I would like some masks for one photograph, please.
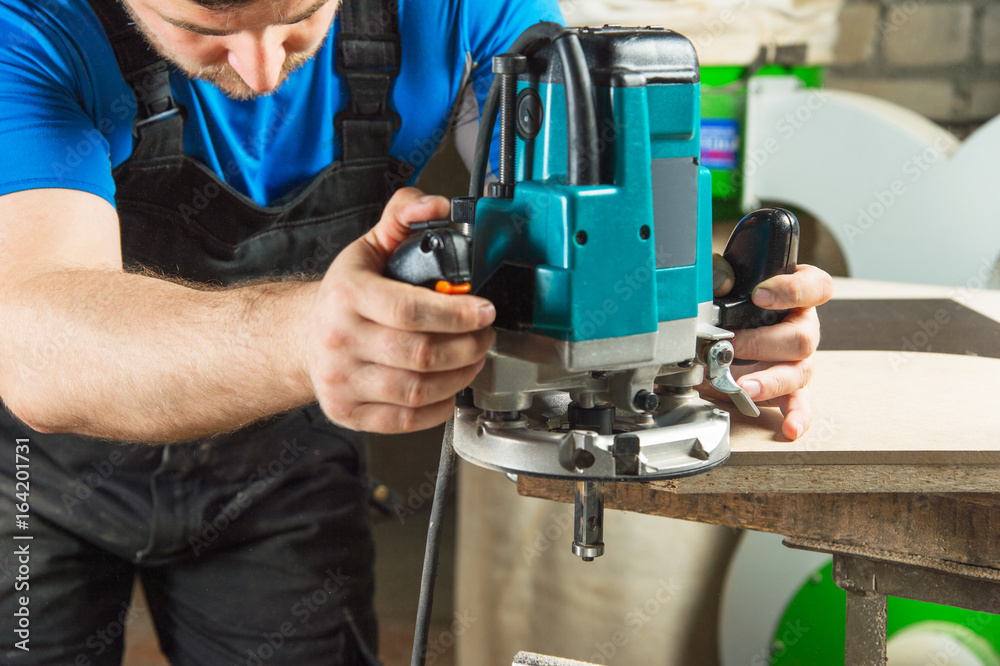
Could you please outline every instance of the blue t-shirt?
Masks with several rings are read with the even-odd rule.
[[[132,149],[131,125],[136,112],[134,96],[122,77],[102,27],[85,0],[0,0],[0,147],[0,195],[28,189],[57,187],[84,190],[114,203],[112,169],[127,159]],[[264,206],[308,180],[340,156],[340,144],[334,135],[333,116],[346,105],[346,87],[335,71],[334,47],[339,18],[315,57],[293,73],[273,95],[245,102],[231,100],[210,84],[172,71],[171,82],[176,100],[187,109],[184,140],[185,152],[205,163],[230,185]],[[481,109],[491,78],[491,56],[504,52],[523,30],[541,20],[562,21],[556,0],[399,0],[399,22],[402,41],[402,66],[392,94],[392,105],[402,118],[402,126],[393,139],[391,154],[421,169],[434,153],[466,83],[471,83]]]

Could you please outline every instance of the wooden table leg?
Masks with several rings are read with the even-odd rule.
[[[853,592],[848,592],[846,600],[846,625],[845,666],[886,666],[887,660],[886,651],[887,599],[884,595]]]

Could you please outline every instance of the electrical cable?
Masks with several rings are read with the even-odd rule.
[[[483,107],[472,166],[470,181],[469,197],[482,197],[485,186],[485,178],[494,127],[498,116],[500,96],[500,83],[498,78],[494,76]],[[525,30],[514,42],[507,53],[517,55],[529,55],[546,43],[551,42],[565,31],[565,27],[553,22],[540,22]]]
[[[425,662],[431,618],[431,611],[433,602],[434,586],[437,576],[442,526],[450,479],[454,467],[455,455],[452,442],[454,433],[454,418],[446,423],[443,437],[438,471],[431,509],[421,578],[411,666],[424,666]]]
[[[577,34],[565,31],[553,41],[562,63],[566,102],[567,130],[567,184],[572,185],[599,185],[599,150],[596,114],[592,82],[584,53]]]

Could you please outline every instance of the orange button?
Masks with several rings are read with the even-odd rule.
[[[468,282],[459,284],[453,284],[444,280],[436,282],[435,291],[446,294],[468,294],[471,290],[471,283]]]

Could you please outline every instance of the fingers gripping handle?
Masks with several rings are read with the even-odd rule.
[[[790,211],[775,208],[757,210],[743,218],[731,235],[723,256],[733,269],[735,284],[729,294],[714,301],[718,309],[719,326],[726,328],[753,328],[774,324],[782,320],[788,311],[763,309],[751,301],[753,290],[762,282],[776,275],[793,273],[796,269],[800,230],[798,221]],[[708,379],[711,385],[721,392],[730,395],[740,412],[748,416],[757,417],[760,412],[749,396],[734,380],[729,365],[735,361],[732,346],[728,341],[720,341],[707,348],[704,361],[708,369]]]
[[[424,223],[411,225],[411,234],[391,255],[386,270],[386,276],[396,280],[430,288],[440,292],[449,294],[470,293],[471,265],[470,239],[448,226],[448,221],[439,223]]]
[[[751,295],[758,284],[776,275],[793,273],[796,269],[800,233],[798,220],[791,212],[778,208],[767,208],[752,212],[740,221],[730,237],[723,256],[734,270],[735,285],[727,296],[714,300],[719,310],[719,325],[725,328],[754,328],[781,322],[788,310],[768,310],[752,304]]]

